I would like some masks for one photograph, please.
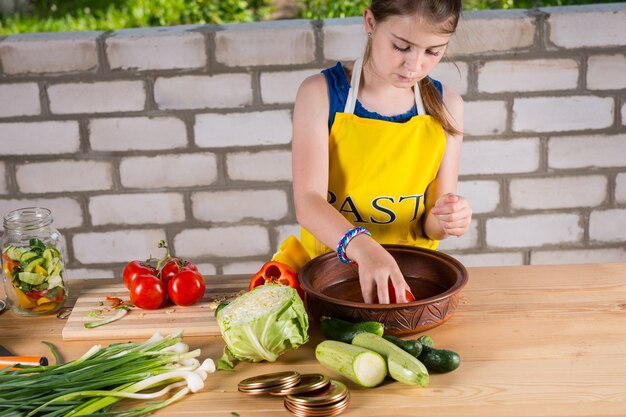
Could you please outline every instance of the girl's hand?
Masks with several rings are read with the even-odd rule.
[[[411,291],[402,274],[395,260],[389,252],[369,236],[361,235],[354,238],[348,246],[348,257],[358,263],[359,280],[364,302],[370,304],[377,298],[380,304],[389,304],[389,288],[388,283],[391,281],[396,292],[396,303],[402,303],[407,302],[406,297],[406,291]]]
[[[431,210],[431,213],[436,217],[447,236],[455,236],[460,237],[468,231],[472,215],[472,210],[467,200],[460,196],[450,193],[440,196]]]

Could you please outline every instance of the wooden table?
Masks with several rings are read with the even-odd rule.
[[[352,393],[351,406],[342,416],[398,416],[505,417],[548,416],[552,417],[579,416],[626,416],[626,263],[613,264],[469,268],[470,280],[463,292],[458,312],[448,323],[427,332],[439,346],[458,351],[463,359],[460,369],[448,374],[431,374],[431,385],[426,388],[415,388],[390,381],[371,389],[363,388],[345,380]],[[205,390],[159,412],[160,416],[242,416],[289,416],[279,397],[249,397],[237,392],[237,381],[258,374],[282,370],[296,370],[303,373],[320,372],[336,377],[332,372],[321,367],[314,358],[314,347],[321,340],[318,327],[312,327],[310,342],[299,349],[285,354],[275,363],[239,364],[234,372],[218,372],[209,376]],[[55,317],[21,318],[6,312],[0,316],[0,342],[15,353],[49,355],[47,348],[36,341],[47,340],[57,345],[64,359],[73,360],[92,346],[92,342],[63,342],[60,335],[64,323]],[[224,345],[220,337],[189,337],[185,340],[194,348],[202,348],[203,357],[219,358]],[[244,276],[233,276],[232,279],[244,282]]]

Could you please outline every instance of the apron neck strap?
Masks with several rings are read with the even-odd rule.
[[[363,58],[361,57],[356,60],[353,67],[349,91],[344,109],[344,113],[353,114],[355,109],[358,92],[361,78],[363,63]],[[415,101],[418,115],[426,115],[425,107],[422,100],[419,86],[419,82],[413,86]]]

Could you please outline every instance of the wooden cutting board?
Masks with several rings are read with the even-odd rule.
[[[212,276],[207,278],[207,287],[204,298],[195,305],[184,307],[169,304],[159,309],[153,310],[145,310],[138,308],[134,308],[125,316],[119,320],[99,327],[89,329],[84,327],[84,323],[99,319],[87,316],[88,311],[101,309],[106,306],[105,296],[118,297],[125,301],[129,301],[129,292],[123,284],[116,284],[100,285],[84,289],[81,291],[62,331],[63,340],[122,339],[143,339],[148,338],[158,331],[165,335],[180,329],[184,331],[185,336],[205,336],[220,335],[219,328],[214,316],[215,309],[221,300],[233,297],[244,288],[244,282],[239,276]],[[114,311],[102,313],[102,318],[114,315]]]

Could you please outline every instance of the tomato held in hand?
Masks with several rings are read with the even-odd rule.
[[[205,282],[203,276],[197,271],[189,269],[184,269],[175,275],[168,283],[168,294],[170,298],[176,305],[183,306],[188,306],[196,303],[203,297],[205,290]]]
[[[172,278],[178,273],[188,269],[194,271],[198,270],[196,265],[188,261],[178,258],[172,258],[160,269],[160,276],[163,282],[167,285]]]
[[[394,304],[397,303],[395,292],[395,288],[390,280],[389,282],[388,280],[388,284],[389,300],[390,304]],[[405,290],[405,296],[407,300],[407,302],[411,302],[416,300],[412,293],[407,290],[406,292]],[[374,303],[379,303],[377,295],[374,300]]]
[[[156,277],[158,273],[156,269],[150,265],[142,261],[135,260],[128,263],[125,267],[123,271],[123,279],[126,286],[129,290],[131,288],[131,284],[137,276],[142,275],[152,275]]]
[[[132,282],[130,288],[130,300],[134,305],[143,309],[156,309],[160,307],[164,304],[166,297],[166,286],[160,279],[153,275],[146,274],[136,276]]]

